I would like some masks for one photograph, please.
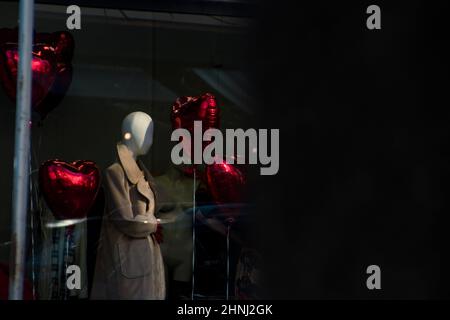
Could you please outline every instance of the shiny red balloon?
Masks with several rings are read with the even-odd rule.
[[[172,108],[171,119],[173,129],[183,128],[189,130],[193,135],[194,125],[194,121],[202,121],[203,132],[210,128],[220,128],[220,110],[217,104],[215,96],[209,93],[206,93],[197,97],[186,96],[177,98]]]
[[[32,77],[32,105],[35,109],[45,99],[56,78],[56,62],[52,53],[49,48],[37,46],[33,46],[32,67],[33,72]],[[2,66],[1,73],[2,82],[6,90],[7,95],[11,100],[15,101],[16,97],[16,85],[18,69],[18,49],[16,44],[7,44],[2,46],[1,53]]]
[[[234,221],[240,210],[239,206],[242,204],[246,181],[243,172],[235,166],[224,161],[221,163],[215,163],[211,165],[207,165],[205,171],[200,170],[194,165],[183,167],[183,172],[187,175],[192,177],[195,173],[199,179],[205,182],[214,202],[219,206],[221,211],[225,214],[230,222]],[[173,105],[171,115],[172,129],[185,128],[192,134],[194,133],[194,121],[202,121],[202,133],[211,128],[220,129],[220,111],[215,96],[209,93],[196,97],[187,96],[178,98]],[[204,148],[210,142],[204,142],[203,147]],[[192,150],[185,150],[190,151],[192,155]]]
[[[74,41],[69,32],[64,32],[46,33],[35,33],[32,55],[32,69],[33,73],[32,84],[32,107],[35,112],[40,115],[41,120],[45,118],[47,114],[57,106],[65,95],[72,81],[72,67],[71,62],[74,49]],[[0,79],[8,96],[12,101],[16,102],[16,89],[18,65],[18,56],[17,29],[0,29]]]
[[[240,210],[239,205],[241,205],[243,201],[246,181],[244,174],[234,165],[224,162],[222,163],[216,163],[206,166],[206,170],[205,175],[208,188],[214,202],[220,207],[222,212],[227,216],[230,221],[234,221],[236,215],[238,215]]]
[[[69,219],[78,219],[85,218],[91,207],[94,203],[100,187],[100,182],[101,176],[100,171],[94,162],[81,160],[69,163],[59,160],[49,160],[41,165],[39,172],[39,181],[40,189],[47,204],[53,213],[56,219],[60,220]]]
[[[175,130],[181,128],[188,130],[192,136],[194,133],[194,121],[202,121],[202,134],[208,129],[213,128],[220,129],[220,111],[215,96],[210,93],[205,93],[197,97],[187,96],[179,97],[177,99],[172,107],[171,115],[172,129]],[[190,165],[183,168],[183,172],[188,176],[192,176],[199,173],[196,165]],[[184,152],[192,157],[193,157],[194,148],[193,143],[190,147],[186,144]],[[204,141],[202,147],[204,148],[211,142]]]

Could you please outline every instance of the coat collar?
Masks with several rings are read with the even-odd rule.
[[[120,142],[117,145],[117,150],[118,158],[130,183],[136,185],[139,181],[139,180],[143,175],[138,163],[140,160],[137,161],[133,158],[132,154],[126,145]]]
[[[153,195],[156,199],[156,190],[153,178],[150,173],[140,159],[136,161],[133,157],[127,146],[120,142],[117,145],[117,152],[119,161],[124,171],[126,176],[130,183],[137,186],[137,190],[150,201],[152,199],[151,195],[151,191],[153,191]],[[150,186],[150,189],[147,187]]]

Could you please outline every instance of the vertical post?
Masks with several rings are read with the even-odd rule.
[[[17,83],[17,98],[15,132],[14,167],[13,181],[12,226],[12,241],[11,264],[9,288],[9,300],[19,300],[23,298],[23,286],[25,266],[26,234],[26,230],[29,190],[29,166],[30,144],[31,100],[32,88],[32,71],[31,67],[34,15],[34,0],[20,0],[19,7],[19,55]]]

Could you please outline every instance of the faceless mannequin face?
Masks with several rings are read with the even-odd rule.
[[[135,158],[138,156],[147,154],[153,142],[153,137],[154,125],[151,117],[147,114],[143,112],[134,112],[125,117],[122,124],[122,140],[123,142],[133,154]]]

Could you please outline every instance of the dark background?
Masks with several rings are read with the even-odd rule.
[[[255,73],[260,80],[260,104],[264,127],[280,129],[281,142],[280,171],[276,177],[260,177],[259,201],[261,218],[262,251],[265,255],[268,297],[289,299],[368,298],[398,299],[449,298],[449,200],[449,93],[448,6],[436,1],[354,2],[335,1],[302,3],[266,1],[260,12],[260,28],[254,48],[258,55]],[[366,29],[366,7],[374,3],[381,7],[382,30]],[[381,290],[366,289],[366,267],[373,264],[381,267]]]

